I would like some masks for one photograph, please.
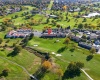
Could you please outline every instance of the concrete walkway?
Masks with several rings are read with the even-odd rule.
[[[25,68],[17,63],[7,59],[8,58],[1,57],[0,55],[0,58],[7,61],[12,64],[14,64],[22,68],[27,74],[28,75],[33,78],[33,79],[38,80],[35,76],[31,75]]]
[[[89,76],[85,71],[86,70],[82,69],[81,70],[89,79],[90,80],[95,80]]]

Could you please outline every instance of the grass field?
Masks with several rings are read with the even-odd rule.
[[[3,69],[9,69],[9,72],[7,77],[0,78],[0,79],[11,80],[28,80],[29,79],[29,75],[27,74],[26,74],[25,70],[24,70],[20,67],[19,66],[12,63],[8,61],[9,60],[14,62],[15,63],[16,63],[26,68],[27,71],[31,74],[35,73],[35,72],[38,68],[39,67],[41,62],[40,58],[36,57],[34,54],[30,53],[27,51],[23,49],[21,51],[18,55],[12,56],[11,54],[13,50],[11,49],[13,48],[9,48],[10,47],[3,49],[4,48],[0,48],[0,74],[1,74]],[[14,43],[19,44],[21,40],[22,39],[4,39],[4,36],[6,34],[6,30],[5,32],[0,32],[0,38],[2,38],[3,40],[2,44],[0,44],[0,46],[5,46],[5,44],[8,46],[12,46],[13,44]],[[2,59],[3,56],[4,59]],[[7,60],[5,59],[9,59]]]
[[[94,55],[94,57],[91,61],[87,61],[86,58],[90,53],[89,51],[81,48],[76,48],[75,51],[71,51],[71,49],[74,43],[75,44],[77,43],[72,42],[67,46],[69,47],[64,49],[66,50],[60,51],[61,48],[65,46],[65,44],[63,44],[64,40],[65,39],[58,39],[61,41],[57,43],[53,43],[57,40],[55,39],[40,39],[35,37],[35,38],[28,42],[30,43],[27,45],[33,46],[34,44],[38,44],[38,47],[36,47],[37,49],[46,51],[47,52],[54,52],[62,55],[63,56],[57,58],[55,55],[50,54],[53,56],[51,57],[55,57],[55,62],[60,65],[63,70],[65,71],[68,64],[68,62],[75,61],[80,61],[84,63],[85,65],[85,67],[84,68],[87,73],[95,80],[99,80],[100,76],[99,78],[100,74],[99,75],[100,68],[99,70],[100,63],[99,65],[100,60],[100,58],[99,60],[100,55]],[[87,77],[83,74],[79,77],[74,78],[76,79],[71,79],[74,80],[87,80]],[[63,62],[62,60],[59,60],[62,59],[65,61],[67,62]],[[49,80],[53,80],[55,79],[51,79]],[[57,59],[59,58],[60,58],[61,59]],[[48,75],[50,75],[49,73]],[[52,77],[52,74],[51,75]],[[47,78],[47,75],[46,76]]]
[[[37,70],[40,65],[40,61],[41,62],[39,58],[34,55],[35,54],[30,53],[23,49],[19,54],[13,57],[11,56],[7,57],[9,56],[7,55],[11,53],[11,50],[5,49],[4,51],[0,51],[0,57],[2,57],[12,61],[26,68],[30,74],[32,74]],[[20,67],[14,64],[13,64],[6,60],[4,60],[0,58],[0,75],[3,69],[9,69],[9,72],[7,77],[4,78],[8,80],[14,80],[12,79],[17,80],[28,80],[29,79],[29,75],[27,75],[25,71]]]
[[[50,54],[52,58],[53,58],[55,63],[56,63],[60,66],[64,73],[69,63],[67,62],[76,61],[80,61],[84,63],[85,65],[84,70],[95,80],[99,80],[100,78],[100,55],[94,55],[93,59],[89,61],[86,60],[86,58],[90,53],[89,51],[78,47],[73,51],[71,50],[73,46],[73,44],[77,45],[77,44],[71,41],[67,49],[66,46],[67,45],[63,44],[63,43],[65,39],[60,39],[58,38],[60,41],[56,43],[54,42],[58,39],[43,39],[35,37],[33,39],[28,42],[28,46],[32,46],[32,48],[34,44],[38,44],[39,46],[35,49],[41,50],[52,53],[53,52],[57,53],[55,54],[60,54],[63,56],[57,57],[56,55]],[[10,48],[4,49],[0,48],[0,57],[2,57],[12,61],[19,64],[23,66],[27,69],[30,74],[32,74],[37,70],[40,65],[41,60],[37,57],[31,53],[23,49],[22,50],[19,54],[13,57],[11,56],[8,57],[7,55],[11,53],[13,51],[8,49]],[[0,58],[0,73],[1,73],[3,69],[8,68],[9,70],[9,74],[6,78],[5,76],[4,79],[9,80],[28,80],[29,76],[27,75],[23,69],[18,66],[11,63],[6,60]],[[8,15],[3,17],[4,18],[0,18],[0,22],[1,22],[6,18],[10,18],[15,15],[17,14],[19,17],[13,20],[16,21],[13,23],[19,27],[19,24],[24,24],[26,22],[27,24],[27,20],[23,19],[26,17],[21,17],[21,14],[24,12],[32,10],[34,7],[28,6],[24,6],[29,8],[29,10],[25,10],[25,11],[18,12],[11,14]],[[62,25],[62,27],[66,27],[70,25],[72,29],[73,28],[78,28],[73,26],[76,24],[75,19],[71,16],[79,14],[77,12],[73,13],[69,13],[68,17],[70,20],[70,22],[65,21],[65,16],[66,12],[63,12],[64,18],[64,19],[60,21],[56,21],[56,23]],[[1,32],[0,33],[0,38],[2,38],[3,40],[2,44],[0,44],[0,46],[4,46],[6,43],[8,46],[12,46],[14,42],[15,43],[20,43],[21,39],[4,39],[4,36],[8,31],[9,30]],[[56,28],[56,26],[53,26],[51,23],[52,18],[51,20],[50,18],[50,22],[47,24],[41,24],[41,23],[38,25],[32,25],[33,29],[37,30],[41,30],[46,26],[53,27],[51,28]],[[57,80],[58,76],[55,74],[51,72],[47,73],[45,75],[41,80]],[[83,18],[78,18],[78,20],[77,24],[82,23],[84,24],[85,23],[96,25],[97,25],[97,21],[100,19],[97,19],[93,21],[91,21],[93,20],[88,18],[87,20],[88,21],[83,23]],[[87,76],[83,73],[81,73],[81,75],[77,77],[70,79],[66,79],[69,80],[88,80]],[[42,23],[46,21],[47,17],[46,17],[43,15],[38,14],[32,17],[36,20],[40,20],[39,19],[43,18]],[[52,6],[52,1],[51,4],[50,3],[49,8]],[[9,40],[9,41],[7,44],[6,41]],[[49,13],[50,13],[50,11],[46,11]]]
[[[70,13],[69,11],[68,19],[70,19],[70,21],[69,22],[65,20],[65,16],[66,12],[64,12],[62,13],[63,19],[59,21],[56,21],[56,24],[60,24],[62,27],[66,27],[70,25],[72,29],[73,28],[78,28],[73,26],[76,24],[82,23],[85,24],[86,23],[91,24],[97,26],[97,21],[98,23],[99,19],[96,19],[93,21],[92,22],[93,18],[91,19],[89,18],[88,17],[86,22],[82,22],[84,18],[77,18],[78,20],[78,22],[75,22],[75,18],[73,18],[73,15],[78,15],[78,12]],[[24,6],[29,8],[29,9],[24,11],[16,12],[12,14],[10,14],[6,16],[4,16],[4,17],[0,19],[0,23],[1,22],[6,18],[10,18],[15,15],[18,15],[19,17],[15,19],[13,19],[14,21],[14,25],[19,26],[21,24],[27,23],[29,20],[25,20],[25,16],[22,17],[21,15],[23,12],[27,12],[27,10],[30,14],[30,10],[31,10],[35,7],[29,6]],[[53,26],[51,22],[51,21],[55,19],[50,19],[50,22],[47,24],[43,24],[35,25],[31,26],[34,28],[32,29],[41,30],[46,26],[54,28],[56,28],[56,26]],[[33,18],[37,21],[42,18],[42,22],[41,20],[42,23],[46,22],[47,17],[42,14],[41,15],[39,14],[36,15],[31,18]],[[57,13],[61,13],[61,11],[57,11]],[[51,7],[52,3],[51,1],[51,4],[48,6]],[[51,11],[47,11],[49,15],[50,12]],[[82,12],[81,13],[82,15]]]

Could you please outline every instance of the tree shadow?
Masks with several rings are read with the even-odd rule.
[[[42,80],[40,79],[44,77],[47,72],[48,74],[48,71],[47,71],[42,68],[38,69],[33,75],[34,76],[39,80]],[[30,79],[30,80],[34,80],[31,76]]]
[[[86,58],[87,61],[90,61],[93,57],[93,55],[88,55]]]
[[[1,72],[0,77],[2,77],[2,73]]]
[[[46,72],[44,72],[42,73],[37,75],[38,80],[40,80],[45,76]]]
[[[69,79],[73,78],[77,76],[80,76],[81,72],[79,68],[76,72],[74,72],[66,70],[62,78],[62,80]]]
[[[67,49],[66,46],[61,48],[56,52],[59,53],[66,51],[64,50]]]
[[[14,51],[13,51],[7,55],[7,57],[11,57],[9,56],[13,57],[17,55],[18,53]]]
[[[72,48],[68,51],[73,52],[76,50],[73,48]]]
[[[0,77],[4,77],[2,76],[7,77],[8,75],[8,73],[3,73],[3,71],[0,75]]]

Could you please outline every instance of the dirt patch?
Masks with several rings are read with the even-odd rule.
[[[6,48],[7,50],[12,51],[14,49],[12,48]]]
[[[32,64],[28,69],[29,70],[31,70],[34,66],[42,64],[41,63],[40,58],[35,58]]]
[[[35,58],[33,63],[35,63],[32,65],[40,65],[41,63],[41,61],[37,58]]]

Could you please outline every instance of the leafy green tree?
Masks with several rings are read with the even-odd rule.
[[[88,24],[86,22],[84,25],[84,28],[88,28]]]
[[[16,45],[14,49],[15,54],[16,53],[19,53],[21,51],[22,47],[17,45]]]
[[[54,26],[56,25],[56,22],[53,20],[51,21]]]
[[[29,37],[29,41],[30,40],[34,37],[34,34],[32,32]]]
[[[76,64],[75,62],[72,62],[68,65],[67,69],[69,73],[69,74],[73,76],[78,74],[79,72],[80,74],[80,69]]]
[[[70,39],[68,38],[67,37],[64,43],[66,43],[68,45],[70,43]]]
[[[88,61],[89,61],[93,58],[93,54],[91,54],[87,56],[86,59]]]
[[[90,53],[95,54],[96,53],[96,49],[95,48],[91,48]]]
[[[65,70],[64,74],[63,78],[62,76],[63,80],[76,77],[76,76],[80,76],[81,70],[80,69],[84,67],[84,63],[78,62],[70,62],[68,66],[66,72]]]
[[[79,29],[83,29],[83,24],[80,23],[78,26]]]
[[[66,21],[69,19],[66,15]]]
[[[62,26],[58,24],[56,27],[59,28]]]
[[[75,36],[79,33],[76,31],[73,32]]]
[[[49,22],[50,22],[48,17],[46,20],[47,25]]]
[[[83,68],[84,67],[84,63],[80,62],[76,62],[76,66],[79,68]]]
[[[15,19],[18,18],[18,15],[15,15]]]
[[[82,22],[86,22],[87,20],[85,17]]]
[[[87,39],[86,35],[84,34],[82,37],[82,39]]]
[[[8,75],[9,69],[4,69],[2,72],[2,76],[3,76],[7,77]]]
[[[23,43],[27,43],[29,41],[29,37],[25,37],[22,41]]]
[[[5,31],[7,27],[5,26],[7,25],[2,25],[1,27],[1,31]]]
[[[16,45],[16,43],[13,43],[12,47],[15,47]]]

